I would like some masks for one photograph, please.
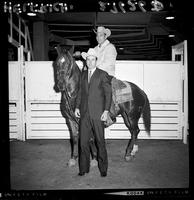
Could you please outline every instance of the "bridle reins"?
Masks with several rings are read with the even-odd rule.
[[[73,58],[71,54],[70,55],[69,51],[66,52],[69,54],[70,60],[71,65],[67,73],[68,77],[67,75],[68,79],[70,77],[73,65]]]

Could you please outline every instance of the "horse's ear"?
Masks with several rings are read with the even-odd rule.
[[[73,44],[69,50],[70,54],[73,55],[74,50],[74,46]]]

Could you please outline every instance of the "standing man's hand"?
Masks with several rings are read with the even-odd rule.
[[[106,109],[101,116],[101,121],[107,121],[108,117],[108,111]]]
[[[76,108],[74,113],[77,118],[80,118],[80,110],[77,108]]]

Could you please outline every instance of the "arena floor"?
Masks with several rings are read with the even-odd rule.
[[[155,188],[189,188],[189,152],[188,145],[183,144],[182,141],[176,140],[139,140],[139,151],[133,161],[129,162],[124,162],[124,155],[128,140],[106,140],[109,164],[107,177],[102,178],[97,167],[90,168],[90,173],[82,177],[78,176],[78,166],[70,168],[66,165],[70,156],[70,145],[69,140],[29,140],[25,142],[17,141],[10,141],[10,162],[11,184],[11,189],[18,190],[53,190],[86,189],[118,189]]]

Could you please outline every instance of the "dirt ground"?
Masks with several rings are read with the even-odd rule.
[[[11,189],[18,190],[54,190],[77,189],[117,189],[158,188],[189,188],[189,153],[188,146],[177,140],[139,140],[139,151],[133,161],[129,162],[124,162],[124,155],[128,140],[106,140],[109,164],[107,177],[101,177],[99,171],[98,167],[90,168],[90,173],[82,177],[78,176],[78,166],[70,168],[66,165],[70,156],[70,145],[69,140],[29,140],[25,142],[17,141],[10,141],[10,162],[11,184]]]

